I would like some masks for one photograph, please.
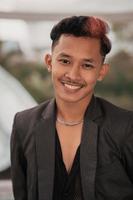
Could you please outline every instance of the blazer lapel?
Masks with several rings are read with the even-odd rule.
[[[90,200],[95,200],[95,178],[97,163],[97,144],[98,130],[98,126],[95,120],[101,116],[101,112],[100,108],[96,105],[96,99],[93,97],[91,102],[86,112],[85,117],[82,136],[80,152],[80,162],[81,176],[81,180],[84,198],[85,200],[92,199]]]
[[[51,101],[45,110],[42,115],[42,118],[34,130],[35,132],[36,140],[35,138],[36,144],[37,161],[38,181],[38,190],[39,200],[52,200],[52,195],[54,179],[54,174],[55,154],[55,105],[54,101],[55,100]]]

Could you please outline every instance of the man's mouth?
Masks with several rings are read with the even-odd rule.
[[[62,84],[67,88],[72,90],[76,90],[81,88],[85,85],[83,84],[79,83],[81,84],[78,83],[66,81],[61,81]]]
[[[80,84],[79,86],[68,84],[64,84],[65,87],[70,89],[77,90],[75,89],[80,89],[81,88]]]

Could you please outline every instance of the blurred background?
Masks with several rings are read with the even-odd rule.
[[[19,111],[32,107],[53,96],[53,90],[50,77],[43,62],[43,58],[46,52],[50,51],[50,45],[51,43],[49,35],[51,29],[56,22],[65,17],[72,15],[92,15],[100,17],[108,21],[110,25],[111,29],[109,36],[112,41],[112,50],[110,54],[107,58],[107,62],[109,62],[111,67],[108,77],[103,82],[98,84],[96,90],[96,94],[105,98],[113,103],[126,109],[133,110],[133,1],[129,0],[97,0],[93,1],[89,0],[27,0],[0,0],[0,200],[13,200],[10,177],[10,137],[14,114]]]

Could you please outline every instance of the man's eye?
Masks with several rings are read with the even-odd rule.
[[[94,67],[92,64],[86,64],[88,63],[84,64],[83,63],[83,68],[88,69],[90,69]]]
[[[70,64],[70,61],[66,59],[60,59],[59,62],[65,64]]]

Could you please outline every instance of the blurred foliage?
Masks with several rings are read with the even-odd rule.
[[[131,41],[133,42],[133,25],[132,21],[127,22],[129,23],[122,21],[120,22],[115,22],[112,27],[112,28],[114,31],[117,37],[117,39],[118,39],[122,42],[124,39],[126,42]]]
[[[122,51],[117,54],[112,58],[111,58],[109,62],[110,64],[110,71],[107,78],[105,78],[104,83],[103,85],[98,84],[97,87],[97,88],[100,92],[101,93],[111,93],[118,96],[126,94],[133,95],[133,57],[132,57],[128,54],[127,53]]]
[[[122,51],[121,51],[118,53],[109,60],[110,65],[110,69],[109,73],[105,79],[102,83],[98,83],[96,89],[96,93],[97,93],[101,96],[106,98],[112,101],[117,104],[126,108],[133,109],[133,56],[132,56],[126,52]]]

